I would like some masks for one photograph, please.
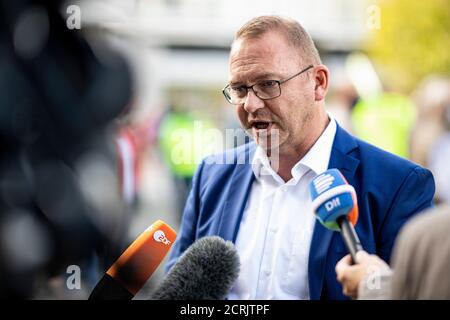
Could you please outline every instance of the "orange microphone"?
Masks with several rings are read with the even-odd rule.
[[[168,252],[176,238],[176,233],[171,227],[159,219],[148,228],[127,248],[114,264],[110,267],[102,278],[97,284],[90,295],[88,300],[131,300],[144,285],[160,264]]]

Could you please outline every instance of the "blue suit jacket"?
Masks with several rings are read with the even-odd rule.
[[[356,229],[365,250],[378,255],[388,263],[394,241],[399,230],[406,221],[421,210],[431,206],[435,188],[431,172],[411,162],[379,149],[352,136],[338,126],[334,141],[328,168],[336,168],[340,170],[348,182],[355,187],[358,196],[359,216]],[[176,241],[173,246],[166,270],[170,268],[181,254],[197,239],[211,235],[218,235],[227,240],[235,242],[241,219],[254,178],[251,162],[256,146],[254,142],[227,151],[223,154],[206,158],[199,167],[194,177],[192,189],[187,201],[180,230]],[[339,233],[328,230],[316,221],[312,237],[308,264],[310,299],[345,299],[341,285],[336,281],[335,264],[348,253]],[[233,164],[220,164],[230,162],[231,158]]]

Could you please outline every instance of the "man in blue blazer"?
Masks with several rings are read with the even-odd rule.
[[[251,20],[238,31],[232,46],[230,57],[230,80],[223,92],[228,102],[234,105],[241,124],[253,137],[255,141],[205,159],[200,165],[194,177],[192,189],[187,201],[180,230],[167,265],[168,270],[193,242],[204,236],[218,235],[235,243],[241,260],[241,272],[229,299],[345,299],[341,286],[336,279],[335,264],[348,253],[339,233],[326,229],[313,218],[308,186],[314,177],[329,168],[338,168],[356,191],[359,208],[359,218],[356,229],[364,249],[389,262],[392,246],[399,230],[406,220],[431,205],[434,193],[434,179],[429,171],[403,159],[379,149],[352,136],[340,127],[325,111],[324,100],[328,87],[329,71],[322,63],[313,42],[304,29],[295,21],[273,16],[263,16]]]

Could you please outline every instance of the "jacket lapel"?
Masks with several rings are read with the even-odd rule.
[[[326,258],[332,238],[334,232],[325,228],[316,220],[312,237],[310,251],[308,267],[309,281],[310,297],[313,301],[320,299],[323,285],[326,262]],[[355,139],[338,125],[332,149],[328,169],[335,168],[339,169],[346,179],[352,186],[354,177],[359,161],[359,160],[349,155],[351,151],[358,147]]]
[[[221,220],[219,226],[218,235],[222,237],[223,239],[235,242],[242,217],[250,192],[252,184],[255,178],[251,165],[251,163],[255,149],[255,143],[250,143],[248,148],[245,151],[245,164],[236,164],[229,188],[227,199],[223,207],[221,214]]]

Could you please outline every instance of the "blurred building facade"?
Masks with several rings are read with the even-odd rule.
[[[366,27],[368,16],[367,10],[368,4],[364,1],[340,0],[297,1],[293,0],[271,1],[252,0],[248,1],[228,0],[211,1],[199,0],[148,0],[122,1],[90,0],[80,2],[83,24],[109,32],[113,41],[122,46],[132,57],[136,67],[139,82],[136,100],[141,113],[152,112],[149,103],[163,107],[173,102],[167,93],[171,90],[191,89],[196,92],[192,95],[179,93],[186,106],[193,105],[197,108],[214,108],[217,115],[220,106],[226,103],[221,95],[220,90],[226,83],[228,75],[228,53],[234,34],[242,24],[255,16],[265,14],[276,14],[290,17],[300,21],[312,36],[325,60],[332,70],[337,72],[344,67],[346,53],[360,49],[368,31]],[[199,90],[204,92],[199,99]]]

